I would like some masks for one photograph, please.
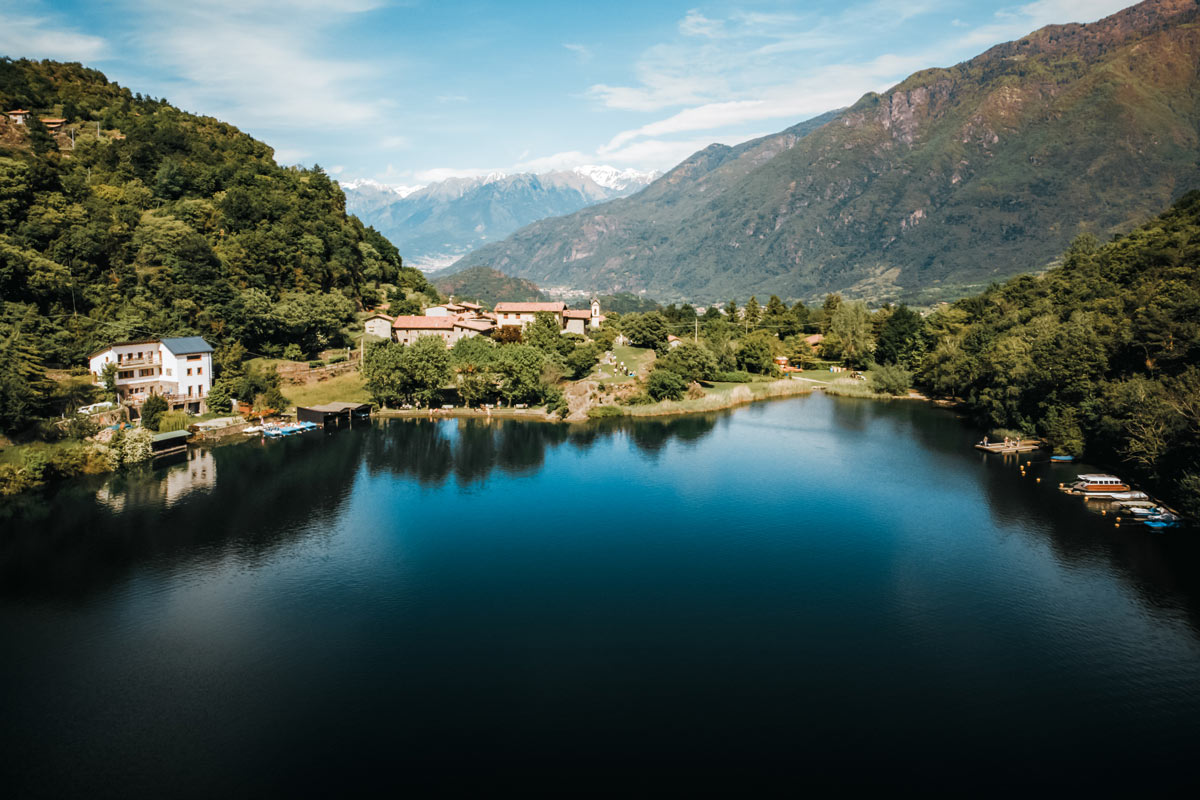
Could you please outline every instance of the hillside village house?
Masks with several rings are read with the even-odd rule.
[[[95,383],[101,383],[106,363],[117,364],[116,390],[119,401],[139,406],[152,394],[160,395],[166,400],[170,409],[203,413],[207,410],[206,399],[212,384],[212,347],[201,337],[191,336],[116,343],[89,355],[89,367]]]
[[[440,337],[448,347],[453,346],[458,340],[488,332],[494,327],[490,319],[468,319],[452,316],[396,316],[392,323],[392,337],[394,341],[407,345],[426,335],[435,335]]]
[[[24,109],[15,109],[4,113],[13,123],[19,125],[24,125],[29,117],[31,112]]]
[[[605,318],[600,312],[599,300],[592,298],[590,309],[578,310],[568,310],[564,302],[504,302],[496,304],[494,311],[499,326],[519,326],[523,329],[527,325],[535,321],[538,313],[550,313],[556,316],[561,332],[584,334],[587,327],[598,329]]]
[[[382,338],[392,338],[392,325],[395,318],[383,313],[376,313],[367,317],[364,321],[364,329],[366,333]]]

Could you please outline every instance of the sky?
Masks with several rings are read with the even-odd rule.
[[[318,164],[341,180],[369,179],[400,186],[497,171],[544,171],[588,164],[663,171],[712,142],[731,144],[775,132],[822,112],[850,105],[868,91],[883,91],[918,69],[951,65],[1047,24],[1093,21],[1131,4],[1132,0],[906,0],[829,0],[738,2],[643,0],[639,2],[372,0],[0,0],[0,55],[82,62],[136,92],[163,98],[188,111],[220,118],[270,144],[280,164]]]

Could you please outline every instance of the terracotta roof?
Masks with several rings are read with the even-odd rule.
[[[677,341],[681,341],[680,337],[673,335],[668,335],[667,340],[669,342]]]
[[[821,334],[815,334],[807,337],[803,340],[810,345],[815,345],[821,343],[825,337]]]
[[[61,124],[67,121],[65,118],[40,118],[40,121],[46,124]]]
[[[571,319],[582,319],[586,320],[591,318],[591,314],[590,310],[573,310],[569,309],[564,312],[564,317]]]
[[[483,307],[480,305],[475,303],[463,301],[457,304],[459,305],[472,310],[481,310]]]
[[[31,113],[30,111],[23,109],[16,109],[9,111],[5,112],[6,115],[27,115]]]
[[[480,332],[484,332],[492,330],[496,325],[490,320],[457,320],[454,327],[459,327]]]
[[[495,304],[494,311],[498,313],[537,313],[541,312],[560,313],[565,310],[565,303],[561,302],[503,302]]]
[[[405,316],[396,316],[391,326],[395,329],[444,329],[448,330],[453,328],[456,320],[450,317]]]
[[[381,312],[376,312],[364,318],[363,322],[373,319],[380,318],[385,319],[391,321],[393,318],[388,315]]]

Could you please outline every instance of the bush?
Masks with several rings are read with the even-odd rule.
[[[334,356],[328,359],[327,364],[331,365],[345,362],[348,360],[348,356],[343,353]]]
[[[569,406],[564,394],[560,388],[556,386],[548,386],[545,390],[544,395],[547,413],[552,414],[558,414],[561,418],[565,418],[569,412]]]
[[[690,399],[703,399],[706,395],[704,390],[698,382],[693,382],[688,386],[687,393],[687,397]]]
[[[881,365],[869,374],[870,389],[879,394],[898,396],[907,395],[912,381],[912,374],[902,367],[896,364]]]
[[[646,390],[648,395],[656,401],[669,400],[681,400],[688,388],[688,381],[683,377],[672,371],[660,368],[656,368],[649,376]]]
[[[168,409],[168,405],[165,399],[161,396],[155,394],[148,397],[143,403],[140,414],[143,426],[152,430],[159,430],[159,422],[161,417]]]
[[[754,381],[754,376],[748,372],[742,371],[726,371],[717,374],[715,380],[722,382],[741,383],[747,383]]]
[[[182,430],[186,429],[192,422],[192,418],[187,412],[181,411],[172,411],[162,414],[159,419],[158,432],[166,432]]]
[[[286,345],[282,352],[282,356],[285,360],[296,361],[303,359],[304,355],[303,351],[299,345],[294,343]]]
[[[315,359],[308,362],[308,367],[311,369],[315,369],[324,366],[324,362],[319,359]]]
[[[206,402],[210,411],[221,413],[226,413],[232,411],[231,400],[231,396],[229,390],[229,383],[223,379],[218,379],[212,386],[206,398]]]
[[[703,345],[689,341],[683,341],[667,351],[657,362],[657,366],[671,371],[691,381],[712,381],[718,373],[719,367],[716,356]]]
[[[611,405],[603,405],[588,409],[587,415],[589,419],[603,419],[623,416],[626,414],[619,407]]]

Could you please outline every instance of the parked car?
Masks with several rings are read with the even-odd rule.
[[[117,407],[116,404],[110,401],[104,401],[84,406],[79,408],[77,413],[85,414],[93,414],[112,409]]]

